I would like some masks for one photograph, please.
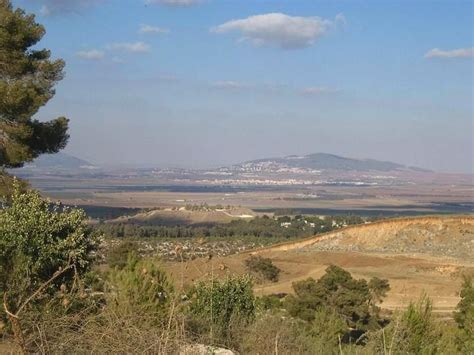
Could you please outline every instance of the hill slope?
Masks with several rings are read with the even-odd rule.
[[[233,220],[244,219],[250,219],[256,216],[252,210],[244,208],[221,209],[205,210],[188,210],[183,207],[176,210],[168,208],[166,209],[158,209],[145,212],[142,212],[132,216],[123,216],[106,222],[109,223],[126,223],[152,225],[196,225],[222,223],[228,223]]]
[[[34,169],[73,169],[90,168],[94,165],[82,159],[61,152],[54,154],[48,154],[42,155],[36,159],[32,162],[25,165],[25,168]]]
[[[198,258],[187,263],[183,282],[189,282],[210,277],[225,277],[230,274],[242,274],[248,272],[245,266],[245,261],[250,255],[256,253],[272,259],[273,263],[282,270],[279,282],[265,282],[255,285],[256,294],[293,293],[292,283],[312,277],[316,279],[321,277],[329,265],[333,264],[345,268],[357,278],[368,278],[376,277],[388,279],[391,287],[386,299],[381,306],[386,309],[395,310],[405,308],[411,301],[415,301],[425,294],[432,299],[435,312],[450,315],[459,301],[459,290],[463,274],[474,274],[474,217],[459,216],[449,217],[421,217],[386,220],[369,224],[350,227],[307,239],[229,256],[214,258],[210,261],[204,258]],[[182,263],[169,263],[166,268],[177,277],[183,277]]]
[[[310,250],[319,251],[345,251],[368,252],[399,254],[426,254],[444,257],[451,257],[474,261],[474,216],[460,216],[440,217],[434,216],[432,217],[419,217],[384,220],[378,222],[350,227],[297,242],[281,244],[264,250],[267,251]]]
[[[372,159],[358,159],[348,158],[326,153],[318,153],[302,156],[291,156],[276,158],[269,158],[254,160],[235,165],[232,168],[236,170],[252,170],[256,171],[273,170],[280,168],[297,168],[302,169],[325,170],[365,171],[389,171],[402,170],[423,171],[423,169],[409,167],[396,163],[385,161],[380,161]]]

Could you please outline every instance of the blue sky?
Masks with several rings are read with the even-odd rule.
[[[71,119],[71,138],[66,152],[99,164],[116,165],[208,167],[264,157],[321,152],[394,161],[442,171],[473,172],[473,1],[435,1],[289,0],[283,1],[165,0],[17,0],[13,3],[37,14],[37,20],[45,25],[48,32],[39,46],[50,48],[54,56],[66,59],[66,78],[58,85],[56,97],[37,114],[41,120],[63,115]]]

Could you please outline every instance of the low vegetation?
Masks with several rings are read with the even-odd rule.
[[[111,261],[115,266],[105,273],[93,268],[93,258],[97,246],[96,239],[87,227],[82,211],[52,208],[34,192],[22,193],[18,187],[9,205],[0,212],[1,232],[0,291],[7,301],[1,313],[3,341],[12,344],[12,351],[48,353],[175,353],[201,344],[227,348],[240,353],[256,354],[269,353],[292,354],[337,353],[380,354],[446,354],[469,353],[473,348],[472,322],[473,318],[473,282],[469,277],[464,280],[454,324],[434,318],[429,298],[424,297],[400,313],[381,315],[379,306],[390,286],[386,280],[374,278],[370,280],[354,279],[350,273],[337,266],[329,266],[321,279],[307,279],[293,283],[294,294],[274,296],[256,297],[253,292],[253,279],[251,275],[231,276],[221,281],[211,276],[184,290],[179,289],[160,267],[158,260],[137,256],[134,244],[126,243],[118,247]],[[254,257],[247,262],[251,271],[275,276],[275,267],[269,259]]]

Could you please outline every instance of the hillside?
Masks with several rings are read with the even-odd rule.
[[[218,209],[207,209],[189,210],[184,207],[176,209],[169,208],[163,209],[157,209],[145,212],[143,212],[130,216],[123,216],[106,222],[109,223],[125,223],[154,225],[197,225],[204,224],[227,223],[239,219],[251,219],[256,215],[252,210],[244,208]]]
[[[209,277],[224,277],[229,274],[241,274],[246,272],[245,261],[252,254],[256,253],[272,260],[275,265],[281,269],[281,277],[277,283],[265,282],[255,285],[255,291],[259,294],[278,294],[292,292],[293,282],[312,277],[316,279],[323,275],[327,266],[333,264],[345,268],[358,278],[367,278],[376,277],[388,279],[391,289],[381,307],[394,310],[406,307],[409,302],[416,300],[425,293],[432,299],[435,312],[450,314],[459,302],[459,290],[462,274],[474,274],[474,218],[462,216],[454,217],[435,217],[420,217],[384,220],[379,222],[345,228],[337,231],[295,242],[290,242],[226,257],[213,258],[211,262],[204,257],[186,263],[184,275],[181,263],[167,263],[167,269],[177,277],[184,277],[184,281],[188,282]]]
[[[298,250],[367,252],[401,254],[425,254],[444,257],[451,257],[474,261],[474,217],[470,216],[440,217],[425,217],[405,218],[386,220],[368,224],[349,227],[336,231],[297,242],[283,244],[270,248],[264,251],[279,251]]]
[[[324,153],[317,153],[303,156],[291,156],[275,158],[268,158],[249,161],[239,164],[233,166],[232,169],[237,170],[259,171],[272,170],[272,171],[291,168],[313,170],[332,170],[355,171],[395,171],[399,170],[420,171],[424,169],[409,167],[395,163],[386,161],[382,161],[371,159],[355,159]]]
[[[87,169],[94,168],[94,165],[89,162],[79,158],[60,152],[55,154],[48,154],[42,155],[36,159],[32,162],[25,165],[24,169],[63,169],[68,170],[83,169]]]

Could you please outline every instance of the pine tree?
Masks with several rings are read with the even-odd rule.
[[[31,161],[40,155],[46,153],[55,153],[66,146],[68,138],[68,119],[60,117],[47,122],[42,122],[32,118],[55,94],[54,85],[63,78],[64,60],[52,60],[50,51],[46,49],[31,49],[44,37],[45,31],[43,26],[35,22],[35,17],[26,13],[20,9],[13,9],[11,2],[7,0],[0,0],[0,168],[11,168],[20,167],[26,162]]]

